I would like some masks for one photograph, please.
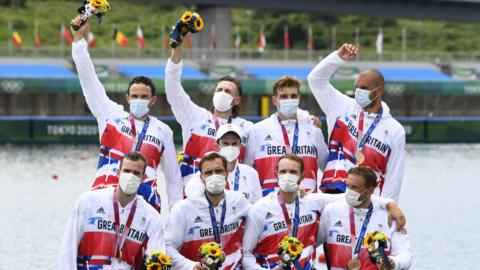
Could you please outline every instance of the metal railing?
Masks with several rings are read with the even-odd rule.
[[[291,50],[287,51],[280,49],[268,49],[261,53],[255,49],[243,49],[239,51],[234,49],[184,49],[185,58],[193,60],[231,59],[252,60],[288,60],[311,61],[317,61],[329,54],[332,50],[318,50],[314,51],[302,50]],[[473,62],[480,61],[480,52],[475,51],[463,52],[420,51],[386,51],[380,56],[374,51],[363,50],[356,59],[358,61],[389,61],[430,62],[438,63],[449,62]],[[131,58],[136,59],[167,58],[170,54],[170,49],[160,48],[147,48],[143,49],[129,48],[123,48],[118,47],[90,48],[91,57],[100,58]],[[0,57],[20,57],[27,58],[31,57],[46,58],[69,58],[71,54],[69,46],[61,47],[45,47],[37,48],[33,47],[11,48],[4,46],[0,48]]]

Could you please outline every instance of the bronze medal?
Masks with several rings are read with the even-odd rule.
[[[356,165],[360,165],[364,163],[365,159],[365,158],[364,154],[360,151],[357,151],[355,155],[356,161]]]
[[[360,270],[361,268],[361,263],[359,259],[350,259],[352,260],[348,261],[348,269],[351,270]]]

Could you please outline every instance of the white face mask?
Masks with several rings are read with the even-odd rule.
[[[130,99],[130,111],[134,116],[139,118],[144,116],[149,112],[149,108],[148,106],[150,102],[150,100],[140,99]]]
[[[364,201],[359,200],[361,193],[355,191],[348,188],[347,187],[345,195],[346,199],[347,202],[350,206],[355,207],[359,206]]]
[[[217,174],[215,174],[205,178],[205,182],[207,191],[213,194],[218,194],[223,193],[226,185],[226,180],[225,176]]]
[[[299,101],[298,99],[285,99],[283,100],[279,100],[279,112],[283,114],[283,115],[287,117],[291,117],[295,115],[297,112]]]
[[[140,178],[131,173],[120,173],[119,180],[119,184],[122,191],[126,194],[130,195],[136,193],[141,182]]]
[[[297,191],[299,187],[298,182],[299,176],[293,174],[288,173],[284,174],[278,175],[278,182],[280,190],[284,191],[285,192],[293,192]]]
[[[213,104],[216,110],[220,112],[224,112],[229,110],[233,107],[232,102],[234,98],[230,95],[222,91],[220,91],[215,93],[213,97]]]
[[[370,93],[374,92],[375,91],[379,88],[379,86],[377,87],[371,91],[369,90],[358,88],[356,88],[355,95],[355,99],[357,103],[360,107],[364,108],[370,105],[376,97],[374,99],[370,99]]]
[[[240,147],[236,146],[225,146],[219,149],[221,150],[219,151],[220,155],[224,156],[228,162],[232,162],[236,160],[238,157],[240,153]]]

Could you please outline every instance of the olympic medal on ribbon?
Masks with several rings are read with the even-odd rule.
[[[351,259],[348,263],[348,269],[351,270],[360,270],[361,268],[361,264],[360,260],[356,259]]]
[[[356,161],[356,165],[360,165],[364,163],[365,159],[365,158],[364,154],[360,151],[357,151],[355,155]]]

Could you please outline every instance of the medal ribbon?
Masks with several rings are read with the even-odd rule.
[[[148,116],[146,120],[145,120],[143,128],[136,143],[135,147],[133,147],[133,144],[136,140],[136,128],[133,116],[131,115],[130,114],[129,119],[131,124],[132,136],[132,149],[136,150],[134,151],[139,151],[140,149],[146,134],[149,124],[149,119]]]
[[[294,215],[293,230],[292,227],[292,222],[288,214],[285,203],[282,198],[280,192],[279,192],[277,196],[279,202],[281,207],[284,218],[287,224],[287,229],[289,237],[290,236],[297,237],[298,228],[300,220],[299,215],[299,201],[298,196],[296,197],[295,202],[295,211]]]
[[[118,200],[118,194],[119,190],[117,188],[114,192],[113,198],[113,202],[115,221],[116,246],[115,251],[115,256],[120,259],[121,259],[121,255],[117,257],[117,255],[121,250],[123,246],[127,236],[136,211],[137,205],[137,199],[135,198],[131,209],[122,233],[120,235],[120,222]]]
[[[234,185],[234,189],[232,190],[237,191],[239,190],[239,168],[237,163],[236,173],[235,171]]]
[[[220,126],[216,112],[213,115],[214,122],[215,126],[215,128],[217,131]],[[227,121],[228,124],[231,124],[232,120],[232,116],[230,115]]]
[[[352,251],[352,259],[356,259],[359,253],[364,240],[364,236],[366,232],[368,224],[370,220],[373,210],[373,205],[374,204],[370,203],[369,208],[361,229],[361,230],[357,240],[356,236],[355,227],[354,212],[352,207],[350,207],[350,231],[352,236],[352,240],[356,242],[354,251],[353,249]]]
[[[220,224],[220,228],[219,228],[217,223],[213,205],[211,203],[205,193],[205,195],[207,200],[209,204],[209,209],[214,237],[215,241],[221,246],[221,230],[224,226],[225,217],[226,211],[226,198],[224,198],[224,201],[222,207],[221,219]]]
[[[289,149],[290,149],[292,153],[293,153],[297,152],[295,151],[297,147],[298,143],[298,134],[299,130],[298,125],[298,120],[295,124],[294,134],[293,141],[293,145],[290,144],[290,140],[289,139],[288,134],[285,127],[281,122],[280,118],[278,118],[279,124],[280,124],[283,136],[284,142],[287,147],[287,153]]]
[[[358,129],[358,133],[357,140],[358,144],[357,148],[357,152],[361,152],[362,149],[368,138],[376,127],[376,126],[379,122],[383,114],[383,108],[380,108],[380,110],[375,118],[373,122],[365,134],[366,135],[363,135],[364,117],[364,111],[361,112],[359,118]]]

